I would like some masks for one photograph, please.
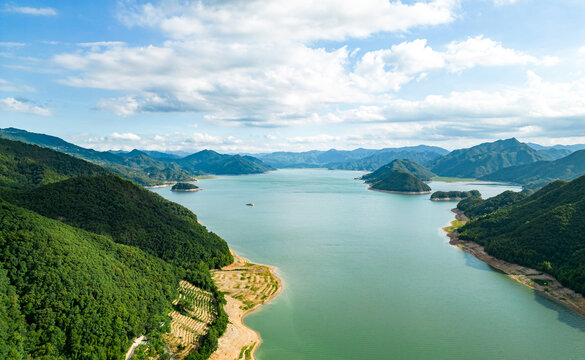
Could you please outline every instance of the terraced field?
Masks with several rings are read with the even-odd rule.
[[[175,309],[168,314],[171,318],[171,330],[170,334],[166,335],[166,342],[169,346],[177,359],[182,359],[196,348],[200,337],[207,333],[210,325],[216,316],[216,311],[215,302],[212,294],[202,290],[185,281],[180,281],[179,296],[173,303]]]
[[[269,300],[279,290],[279,281],[272,273],[268,266],[250,263],[246,259],[238,257],[232,265],[212,272],[213,278],[218,287],[226,294],[242,302],[241,310],[249,310]]]

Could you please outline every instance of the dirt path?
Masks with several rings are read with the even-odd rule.
[[[450,244],[456,246],[469,253],[490,266],[502,272],[512,279],[532,289],[539,291],[556,300],[570,307],[585,316],[585,298],[581,295],[568,288],[564,287],[559,281],[549,274],[530,268],[525,267],[517,264],[510,263],[492,256],[487,253],[482,246],[476,243],[462,240],[458,238],[459,233],[455,230],[446,234],[450,239]],[[456,219],[465,222],[469,219],[458,209],[451,210],[456,213]]]
[[[211,355],[210,360],[254,360],[254,352],[261,343],[261,339],[258,333],[244,325],[242,320],[246,315],[255,310],[261,305],[267,303],[280,293],[282,289],[282,281],[276,276],[274,267],[252,263],[246,259],[238,256],[232,252],[234,256],[234,263],[220,270],[211,272],[219,289],[224,292],[227,303],[224,307],[228,315],[230,322],[225,333],[218,341],[218,349]]]
[[[146,340],[146,337],[143,335],[135,339],[132,345],[126,354],[125,359],[125,360],[129,360],[133,355],[136,349],[142,342]]]

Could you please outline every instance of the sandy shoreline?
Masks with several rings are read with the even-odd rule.
[[[459,233],[455,230],[446,234],[450,239],[449,243],[471,254],[491,267],[505,274],[512,279],[523,285],[540,292],[553,299],[575,310],[585,317],[585,299],[581,294],[577,293],[570,289],[563,286],[559,281],[549,274],[540,271],[504,261],[488,254],[481,245],[470,241],[465,241],[458,238]],[[467,222],[468,218],[458,209],[451,210],[456,214],[456,220]],[[448,227],[442,228],[447,231]]]
[[[268,303],[282,291],[282,281],[276,274],[276,267],[252,263],[248,260],[237,255],[232,251],[234,258],[234,263],[211,273],[219,289],[224,292],[227,303],[224,308],[230,320],[225,333],[218,341],[218,349],[210,356],[209,360],[224,360],[255,359],[254,353],[262,341],[260,334],[248,327],[243,322],[244,317],[257,309],[262,305]],[[258,288],[255,292],[247,290],[241,287],[245,282],[239,281],[245,277],[253,280]],[[274,282],[260,282],[267,277],[276,282],[277,287],[274,291]],[[264,275],[261,271],[266,271],[271,275]]]

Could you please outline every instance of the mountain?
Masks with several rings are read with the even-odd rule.
[[[107,175],[109,171],[86,161],[78,159],[74,157],[37,146],[0,138],[0,187],[23,188],[52,183],[74,177],[86,175]]]
[[[549,149],[566,150],[573,152],[580,150],[584,150],[585,148],[585,144],[563,145],[561,145],[545,146],[533,143],[527,143],[529,146],[536,150],[545,150]]]
[[[358,159],[374,154],[375,150],[363,149],[359,148],[351,151],[347,151],[332,149],[325,151],[313,150],[305,152],[276,152],[265,154],[256,154],[254,155],[267,164],[276,168],[305,168],[326,167],[327,164],[334,162],[349,161],[347,160]]]
[[[479,178],[486,175],[507,167],[531,163],[541,160],[545,160],[546,158],[530,147],[514,138],[504,140],[500,140],[490,143],[485,143],[469,148],[452,151],[452,152],[429,163],[428,164],[431,170],[440,176],[468,178]]]
[[[540,155],[544,156],[546,160],[556,160],[564,157],[570,155],[573,151],[567,149],[563,149],[549,148],[550,149],[545,149],[537,150]]]
[[[177,160],[177,163],[189,171],[194,172],[202,172],[211,174],[222,175],[256,174],[274,170],[272,167],[265,164],[260,160],[251,156],[230,155],[220,154],[211,150],[204,150]]]
[[[447,150],[437,147],[422,145],[409,147],[393,148],[378,149],[380,150],[358,148],[350,151],[331,149],[327,151],[321,151],[315,150],[304,152],[277,152],[266,154],[257,154],[255,155],[267,164],[277,168],[308,168],[323,167],[331,169],[362,170],[374,170],[387,163],[395,159],[402,158],[420,162],[427,161],[448,153]]]
[[[205,262],[211,269],[227,265],[233,261],[226,243],[216,235],[207,231],[205,227],[198,224],[196,215],[179,205],[166,200],[158,195],[116,175],[82,176],[51,184],[5,194],[5,199],[19,206],[29,209],[49,218],[58,219],[67,224],[99,234],[111,236],[114,241],[127,245],[136,246],[153,255],[187,269],[197,269],[200,262]],[[191,283],[197,279],[190,279]]]
[[[170,181],[174,181],[189,180],[193,179],[193,175],[176,169],[162,162],[153,159],[148,166],[139,165],[140,160],[133,160],[108,152],[101,152],[81,147],[67,142],[57,137],[43,134],[33,133],[18,129],[12,128],[0,129],[0,138],[8,139],[36,145],[71,155],[91,162],[104,167],[126,178],[134,181],[142,185],[154,185]]]
[[[408,147],[393,149],[392,148],[382,149],[364,158],[340,163],[329,164],[326,166],[330,169],[357,170],[367,170],[372,171],[396,159],[407,159],[419,163],[426,163],[449,153],[443,148],[420,145],[415,147]]]
[[[209,350],[217,346],[217,338],[226,328],[227,316],[223,308],[224,299],[213,282],[208,269],[228,265],[233,259],[226,242],[197,222],[197,217],[190,211],[104,169],[83,160],[39,146],[1,139],[0,168],[2,176],[0,186],[0,358],[93,359],[122,359],[132,339],[141,334],[147,334],[151,346],[161,345],[159,340],[170,325],[167,315],[177,294],[178,281],[184,279],[212,293],[218,314],[211,324],[210,332],[201,338],[202,345],[191,355],[203,359],[200,349]],[[30,167],[39,175],[38,180],[28,181]]]
[[[400,171],[409,173],[413,175],[423,181],[431,181],[434,176],[436,175],[421,165],[417,163],[410,160],[404,159],[397,159],[381,167],[375,171],[371,173],[363,175],[361,179],[375,182],[381,180],[389,174],[393,172]]]
[[[585,174],[585,150],[579,150],[563,158],[553,161],[539,161],[534,163],[506,168],[485,176],[482,179],[488,180],[510,182],[526,185],[533,188],[543,186],[554,180],[572,180],[580,176]]]
[[[580,293],[585,295],[585,177],[582,176],[570,182],[556,181],[527,197],[486,215],[474,218],[460,229],[460,239],[473,241],[483,246],[488,253],[498,258],[549,273],[559,280],[562,284]]]
[[[370,185],[371,189],[395,192],[410,193],[428,193],[432,189],[422,181],[424,180],[428,181],[435,175],[420,165],[409,160],[401,159],[397,159],[369,174],[364,175],[360,178]]]

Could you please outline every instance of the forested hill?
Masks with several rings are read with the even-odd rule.
[[[3,140],[0,155],[2,178],[0,189],[0,359],[38,358],[51,359],[121,359],[130,345],[131,339],[141,334],[148,334],[149,339],[156,339],[158,332],[168,330],[168,314],[180,278],[214,293],[219,314],[212,326],[215,334],[221,334],[225,327],[226,318],[221,306],[221,295],[211,280],[208,268],[226,265],[233,260],[226,242],[198,223],[196,216],[188,210],[106,170],[82,160],[33,145]],[[30,163],[39,170],[40,180],[26,182]]]
[[[430,180],[434,174],[429,171],[420,165],[409,160],[401,159],[397,159],[369,174],[364,175],[360,178],[370,185],[371,189],[395,192],[410,193],[428,193],[432,189],[422,180]]]
[[[24,188],[47,184],[67,179],[73,177],[85,175],[104,175],[110,173],[109,171],[86,161],[41,147],[4,139],[0,139],[0,187],[20,188]]]
[[[547,272],[554,276],[563,284],[585,295],[585,176],[569,182],[557,181],[550,184],[524,199],[502,199],[505,206],[484,216],[476,217],[461,229],[460,238],[481,244],[489,254],[504,260]]]
[[[534,188],[546,185],[548,183],[555,180],[572,180],[580,176],[585,175],[585,150],[579,150],[563,158],[553,161],[541,161],[529,164],[511,167],[503,169],[483,177],[483,179],[488,180],[512,182],[524,185]]]
[[[169,164],[152,158],[147,162],[142,159],[138,159],[131,157],[124,157],[108,152],[102,152],[84,148],[67,142],[60,138],[44,134],[34,133],[19,129],[11,128],[0,129],[0,138],[8,139],[36,145],[50,149],[92,162],[93,163],[104,167],[124,177],[142,185],[154,185],[163,183],[169,181],[176,181],[189,180],[193,179],[194,175],[187,172],[175,164]]]
[[[137,248],[116,244],[106,237],[93,234],[41,216],[0,200],[0,359],[7,359],[122,359],[132,339],[139,335],[160,327],[166,320],[165,316],[175,295],[178,278],[169,264],[145,253]]]
[[[230,175],[253,174],[262,173],[275,169],[270,166],[265,164],[260,160],[251,156],[230,155],[220,154],[211,150],[204,150],[175,161],[189,171],[200,171],[211,174],[224,175]]]
[[[397,159],[387,164],[382,166],[373,172],[362,176],[361,179],[366,180],[373,182],[378,181],[393,172],[398,171],[408,172],[409,173],[423,181],[429,181],[436,175],[416,162],[405,159]]]
[[[102,152],[84,148],[67,142],[57,137],[35,133],[13,128],[0,129],[0,138],[8,139],[41,146],[80,158],[104,167],[124,177],[142,185],[154,185],[172,182],[188,181],[193,180],[195,176],[205,174],[230,175],[251,174],[262,173],[274,169],[253,156],[246,156],[219,154],[210,150],[204,150],[183,158],[172,156],[157,156],[158,159],[150,156],[145,152],[134,150],[130,152]]]
[[[427,164],[433,172],[441,176],[468,178],[479,178],[486,175],[507,167],[518,165],[527,164],[542,160],[548,160],[547,156],[540,154],[535,150],[514,138],[504,140],[500,140],[490,143],[485,143],[466,149],[455,150],[445,156],[439,158]]]
[[[98,234],[110,235],[117,242],[138,247],[165,260],[187,268],[196,268],[202,260],[211,268],[215,268],[227,265],[233,261],[227,245],[223,240],[213,233],[208,232],[205,227],[199,224],[195,214],[180,205],[171,202],[150,191],[136,185],[115,175],[92,177],[80,177],[23,191],[12,192],[5,197],[18,205],[34,211],[40,214]]]

